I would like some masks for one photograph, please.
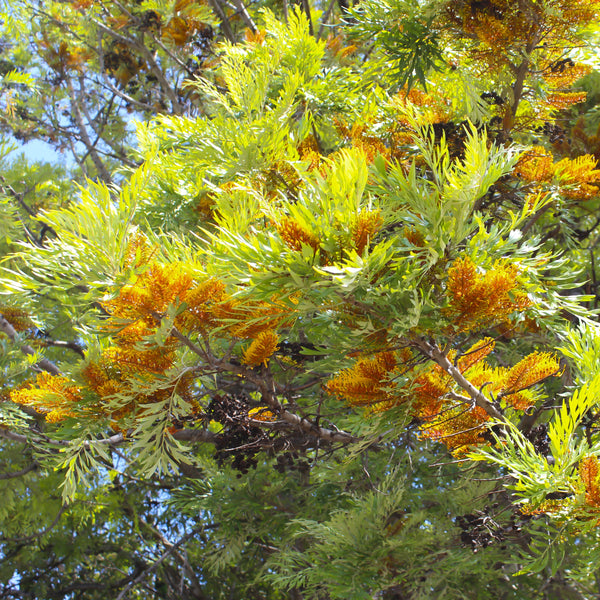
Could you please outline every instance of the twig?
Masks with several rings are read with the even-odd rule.
[[[14,342],[18,337],[18,333],[10,323],[4,316],[0,314],[0,332],[6,334],[10,340]],[[60,375],[60,371],[56,365],[47,359],[43,358],[35,364],[34,369],[48,372],[54,375]],[[26,355],[36,355],[35,350],[30,346],[25,344],[20,347],[21,352]]]
[[[143,43],[139,43],[135,40],[129,37],[120,34],[111,29],[96,19],[91,19],[100,30],[119,42],[135,50],[141,54],[146,62],[149,66],[151,71],[158,81],[161,87],[171,102],[173,114],[182,114],[183,108],[179,101],[175,92],[171,87],[165,78],[164,74],[155,60],[152,54]]]
[[[170,333],[207,362],[210,367],[220,372],[228,372],[242,376],[256,386],[269,406],[277,414],[278,418],[297,428],[330,442],[351,443],[360,441],[360,439],[346,432],[323,428],[308,420],[284,409],[277,398],[276,386],[269,374],[258,374],[253,369],[218,359],[192,342],[189,338],[173,327]]]
[[[110,183],[112,179],[106,167],[100,158],[90,138],[83,120],[83,116],[81,112],[78,99],[76,96],[74,88],[70,79],[67,79],[66,81],[72,108],[73,108],[73,117],[79,129],[81,139],[98,172],[98,175],[103,182]]]
[[[321,20],[321,24],[318,31],[317,36],[317,40],[320,40],[330,16],[333,10],[336,0],[331,0],[326,11]]]
[[[116,598],[116,600],[123,600],[131,589],[136,585],[141,582],[149,575],[159,567],[162,562],[166,559],[182,545],[202,530],[202,526],[200,526],[195,528],[172,545],[151,565],[126,586],[119,594]]]
[[[207,430],[195,429],[182,429],[175,431],[172,435],[173,438],[179,441],[215,443],[217,436],[217,434]]]
[[[29,466],[24,468],[20,470],[7,473],[0,473],[0,480],[6,480],[15,478],[20,477],[34,470],[39,466],[37,462],[32,462]]]
[[[301,0],[301,5],[304,12],[308,20],[309,30],[310,35],[314,37],[314,29],[313,25],[309,0]]]
[[[65,511],[68,505],[62,505],[59,510],[53,522],[40,532],[32,535],[19,538],[0,538],[4,541],[9,541],[12,543],[20,543],[32,541],[32,540],[41,538],[54,528],[58,523],[61,517]]]

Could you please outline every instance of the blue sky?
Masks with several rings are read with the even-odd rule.
[[[67,155],[61,155],[53,149],[50,145],[45,142],[37,140],[33,140],[23,145],[21,145],[15,150],[15,154],[23,154],[32,162],[48,162],[54,164],[63,163],[67,160]]]

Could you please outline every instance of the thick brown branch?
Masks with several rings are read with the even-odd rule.
[[[4,427],[0,427],[0,437],[24,444],[34,443],[39,444],[49,444],[58,447],[65,447],[70,445],[70,442],[65,440],[54,440],[46,436],[35,436],[29,437],[25,435],[14,432]],[[94,444],[110,445],[114,446],[120,444],[125,441],[124,433],[118,433],[106,438],[84,441],[81,445],[87,448]]]
[[[20,470],[6,473],[0,473],[0,480],[4,480],[17,478],[22,476],[34,470],[39,466],[37,462],[32,462],[31,464],[24,468]]]
[[[4,427],[0,426],[0,437],[13,441],[24,444],[28,444],[30,441],[28,437],[24,435],[16,433]]]
[[[346,444],[360,441],[360,438],[355,437],[348,433],[340,431],[324,428],[308,420],[281,408],[277,416],[284,421],[303,431],[326,441],[336,443],[342,443]]]
[[[88,153],[91,158],[98,173],[98,177],[106,183],[110,183],[112,178],[106,167],[100,158],[88,134],[87,129],[83,120],[83,116],[80,109],[79,100],[76,95],[71,80],[66,80],[73,111],[72,114],[79,130],[80,138],[86,148]]]
[[[283,408],[277,397],[275,389],[275,384],[269,374],[259,373],[248,367],[242,365],[238,365],[218,359],[192,342],[189,338],[173,327],[172,335],[182,342],[196,354],[208,363],[209,367],[220,372],[228,372],[236,375],[240,375],[253,384],[261,393],[265,401],[281,420],[303,431],[326,441],[342,443],[352,443],[360,440],[347,432],[324,428]]]
[[[233,3],[238,13],[248,28],[255,34],[258,30],[256,25],[249,14],[242,0],[232,0]]]
[[[505,418],[501,411],[477,388],[473,385],[447,357],[436,344],[423,340],[418,340],[415,345],[429,358],[437,363],[445,372],[449,374],[460,387],[466,391],[473,402],[479,407],[484,409],[489,416],[504,422]]]
[[[49,346],[65,348],[71,350],[77,354],[82,358],[85,358],[85,354],[83,348],[73,341],[55,340],[45,338],[41,343],[45,346]]]
[[[220,0],[208,0],[209,4],[221,22],[221,26],[224,34],[228,41],[235,45],[236,41],[228,19],[225,13],[223,8],[220,3]]]
[[[310,4],[308,0],[301,0],[301,5],[302,9],[306,16],[308,20],[309,30],[310,35],[314,37],[314,31],[312,18]]]
[[[173,432],[173,438],[179,441],[213,443],[217,440],[217,434],[206,430],[198,429],[183,429]]]
[[[14,342],[18,337],[18,333],[10,323],[0,313],[0,332],[6,334],[10,340]],[[39,371],[46,371],[54,375],[60,375],[60,371],[56,365],[47,359],[43,358],[35,364],[34,368]],[[35,355],[36,353],[34,349],[30,346],[25,344],[20,347],[22,353],[26,355]]]
[[[500,142],[507,142],[514,123],[518,108],[523,96],[524,87],[527,76],[530,72],[531,54],[540,42],[541,36],[541,30],[538,28],[532,35],[523,52],[523,59],[519,65],[515,67],[515,78],[512,88],[512,102],[507,108],[503,124],[503,128],[500,134]]]
[[[290,412],[283,408],[277,397],[275,384],[270,373],[256,373],[252,370],[246,369],[244,376],[255,385],[261,393],[264,400],[275,413],[277,414],[278,418],[300,430],[315,436],[328,442],[351,443],[360,441],[359,439],[346,432],[324,428],[313,422],[307,419]]]

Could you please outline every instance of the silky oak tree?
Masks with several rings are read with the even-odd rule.
[[[291,9],[283,22],[267,10],[254,17],[243,42],[218,44],[213,74],[186,83],[202,114],[160,114],[138,125],[134,162],[120,187],[90,180],[71,204],[41,212],[42,238],[26,236],[4,259],[0,329],[4,342],[1,427],[7,486],[2,542],[4,594],[7,598],[181,597],[200,598],[592,598],[596,593],[600,480],[596,421],[600,387],[595,250],[598,233],[597,56],[588,48],[597,39],[599,2],[579,0],[367,2],[346,9],[346,25],[324,40],[305,11]]]

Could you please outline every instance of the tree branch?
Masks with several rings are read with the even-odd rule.
[[[320,40],[324,32],[325,28],[333,10],[336,0],[331,0],[326,11],[321,20],[321,23],[317,35],[317,39]]]
[[[160,566],[161,563],[173,553],[182,545],[190,539],[197,533],[201,532],[202,526],[198,526],[169,547],[165,552],[144,571],[123,589],[116,598],[116,600],[123,600],[131,589],[136,585],[141,582]]]
[[[68,506],[63,504],[60,508],[56,516],[52,522],[45,528],[42,531],[32,535],[19,538],[7,538],[1,537],[2,541],[8,541],[12,543],[26,543],[31,541],[35,539],[40,539],[54,528],[59,522],[61,517]]]
[[[242,0],[232,0],[234,5],[244,22],[250,30],[254,33],[256,33],[258,29],[248,12],[245,5]]]
[[[110,183],[112,179],[106,167],[100,158],[95,148],[95,144],[92,143],[88,134],[83,118],[73,85],[70,79],[66,79],[67,87],[71,101],[71,105],[73,109],[73,116],[78,127],[81,139],[87,150],[98,173],[99,178],[106,183]]]
[[[82,358],[85,359],[85,354],[83,348],[76,343],[72,341],[56,340],[46,338],[41,341],[43,346],[48,346],[64,348],[71,350],[77,354]]]
[[[235,44],[236,40],[232,30],[228,19],[221,5],[220,4],[219,0],[208,0],[211,7],[221,22],[221,26],[224,34],[227,39],[233,44]]]
[[[10,323],[4,316],[0,314],[0,332],[6,334],[11,341],[15,342],[18,337],[18,333]],[[34,369],[38,371],[45,371],[55,375],[60,375],[60,371],[56,365],[47,359],[43,358],[35,364]],[[36,353],[34,349],[30,346],[25,344],[20,347],[21,352],[26,355],[35,355]]]
[[[22,476],[34,470],[39,466],[37,462],[32,462],[30,465],[20,470],[7,473],[0,473],[0,480],[5,480],[17,478]]]
[[[472,401],[479,407],[484,409],[490,417],[497,419],[505,422],[505,418],[501,411],[478,389],[468,380],[464,376],[460,371],[447,357],[436,344],[435,344],[422,339],[417,341],[415,345],[420,349],[422,353],[435,362],[447,373],[451,376],[458,385],[467,392]]]
[[[100,30],[121,43],[139,52],[150,67],[150,70],[157,79],[162,89],[171,102],[172,106],[172,110],[174,114],[182,114],[183,108],[176,94],[167,81],[163,72],[155,60],[152,54],[143,42],[141,43],[136,40],[118,33],[106,26],[96,19],[91,19]]]
[[[539,26],[523,50],[524,58],[518,66],[515,66],[515,80],[512,87],[512,103],[507,107],[503,122],[503,126],[499,136],[501,142],[507,142],[514,124],[515,119],[519,105],[523,96],[524,86],[526,78],[529,73],[530,61],[530,56],[540,41],[541,37],[541,32]]]
[[[171,330],[172,335],[183,343],[206,362],[210,368],[222,373],[227,372],[241,376],[252,383],[261,393],[265,401],[281,420],[305,432],[330,442],[349,443],[358,442],[361,438],[357,438],[346,432],[324,428],[283,408],[277,397],[276,387],[270,373],[259,373],[248,367],[231,363],[227,361],[217,359],[207,351],[194,344],[190,339],[175,328]],[[156,314],[154,318],[160,318]]]

